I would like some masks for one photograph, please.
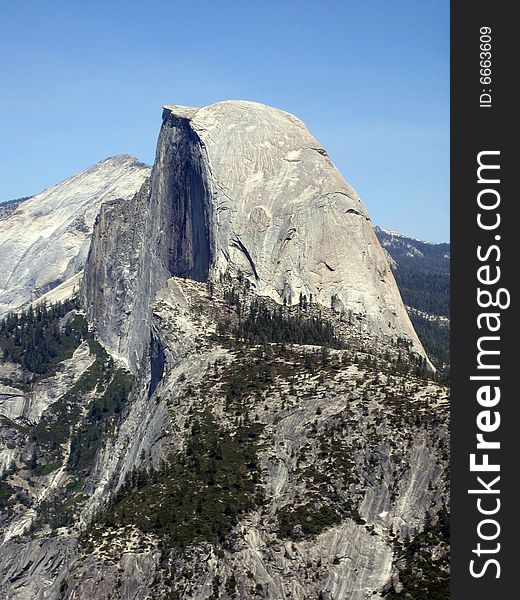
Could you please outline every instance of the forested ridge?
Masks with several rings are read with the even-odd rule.
[[[388,232],[376,227],[376,233],[382,245],[395,262],[392,270],[405,305],[413,310],[409,310],[411,320],[422,343],[435,365],[445,371],[449,371],[450,333],[449,325],[450,307],[450,243],[435,244],[421,241]]]

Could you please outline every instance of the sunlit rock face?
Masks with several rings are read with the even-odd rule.
[[[171,275],[218,283],[223,274],[247,277],[259,295],[268,296],[280,303],[295,304],[304,298],[348,315],[364,330],[382,338],[407,340],[418,354],[425,354],[410,322],[386,258],[375,235],[365,207],[356,192],[345,182],[322,148],[300,120],[286,112],[257,103],[227,100],[201,109],[166,105],[163,111],[163,120],[149,189],[136,195],[130,208],[123,202],[111,208],[110,224],[102,211],[95,234],[87,274],[99,269],[100,246],[111,245],[122,255],[121,266],[98,278],[99,286],[86,285],[86,303],[103,340],[136,369],[149,337],[150,306],[157,292]],[[98,289],[109,290],[123,286],[125,291],[108,300]],[[128,236],[131,229],[132,244],[121,243],[115,238]],[[113,235],[113,242],[101,241],[105,235]],[[107,314],[125,316],[107,319]]]
[[[90,244],[93,225],[102,203],[117,198],[129,199],[134,195],[150,172],[150,168],[129,155],[118,155],[102,161],[82,172],[69,178],[18,204],[14,210],[0,217],[0,316],[36,299],[78,273],[84,266]]]
[[[107,193],[89,214],[94,225],[84,271],[68,276],[85,261],[75,258],[63,281],[39,298],[65,299],[79,286],[79,297],[68,314],[55,319],[56,343],[64,358],[37,375],[16,355],[0,362],[0,600],[43,600],[179,598],[187,599],[350,600],[382,599],[447,585],[449,553],[446,523],[449,500],[449,390],[404,349],[424,356],[363,205],[298,119],[284,112],[250,102],[224,102],[205,108],[165,107],[153,170],[141,169],[127,193]],[[47,238],[59,248],[69,211],[51,218],[56,227]],[[68,322],[82,332],[73,342],[58,334]],[[247,331],[252,337],[240,333],[244,321],[253,325]],[[15,244],[7,255],[19,261]]]
[[[228,270],[244,272],[256,286],[258,293],[289,304],[298,302],[300,293],[324,305],[350,310],[367,320],[375,334],[408,336],[419,347],[385,257],[376,238],[366,210],[358,195],[343,179],[329,159],[326,152],[300,120],[286,112],[256,103],[228,101],[195,111],[173,106],[165,106],[166,123],[185,118],[200,140],[210,175],[212,221],[215,242],[212,275]]]
[[[199,139],[184,119],[165,119],[159,137],[152,175],[130,202],[119,200],[103,205],[97,220],[82,288],[82,294],[89,318],[95,325],[97,333],[112,353],[127,361],[133,370],[137,370],[150,337],[151,306],[156,293],[172,274],[200,281],[207,281],[212,260],[213,228],[210,219],[213,213],[206,165]]]

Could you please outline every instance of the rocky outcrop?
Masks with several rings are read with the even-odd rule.
[[[16,204],[15,209],[3,218],[0,231],[0,316],[29,302],[36,299],[83,269],[89,247],[93,224],[102,203],[113,198],[130,198],[141,186],[144,180],[149,174],[150,168],[129,155],[119,155],[100,162],[86,170],[30,198]]]
[[[165,125],[186,119],[192,131],[198,136],[210,173],[214,235],[212,276],[215,280],[220,272],[244,272],[260,294],[269,296],[278,302],[297,303],[301,294],[325,306],[352,312],[367,321],[368,328],[377,335],[408,337],[419,350],[420,345],[411,326],[385,256],[379,245],[366,210],[357,193],[345,182],[328,157],[324,148],[315,140],[301,121],[288,113],[258,103],[228,101],[197,110],[165,105]]]
[[[149,339],[148,327],[149,319],[146,303],[151,294],[152,286],[160,285],[161,279],[150,271],[142,273],[144,255],[146,254],[145,233],[146,220],[148,216],[149,179],[129,202],[116,200],[103,204],[94,227],[94,232],[81,287],[81,293],[89,321],[94,324],[98,335],[113,355],[120,357],[135,368]],[[141,287],[146,289],[140,292]]]
[[[54,408],[49,393],[55,386],[58,399],[68,385],[77,388],[78,375],[89,373],[91,361],[84,342],[75,350],[76,371],[71,371],[74,361],[69,358],[52,377],[36,383],[35,389],[47,390],[27,422],[22,406],[3,423],[3,455],[9,468],[4,480],[10,495],[3,523],[6,536],[0,548],[1,599],[152,598],[166,598],[174,592],[184,599],[239,598],[358,600],[383,598],[385,591],[402,589],[399,577],[404,544],[438,521],[448,501],[447,473],[448,411],[446,387],[395,370],[391,345],[378,347],[370,361],[363,360],[366,337],[332,310],[314,305],[302,312],[298,307],[282,309],[283,314],[330,320],[348,343],[346,349],[324,351],[311,345],[278,347],[238,344],[219,333],[219,323],[238,318],[228,301],[233,281],[225,280],[219,289],[189,279],[169,278],[152,306],[153,361],[143,362],[123,411],[112,422],[96,453],[84,465],[81,480],[70,461],[71,441],[62,438],[63,459],[42,469],[29,470],[31,440],[35,434],[46,443],[45,427],[54,427],[56,420],[40,420]],[[253,425],[260,434],[255,443],[255,475],[260,497],[217,542],[197,540],[195,527],[187,523],[184,535],[191,541],[186,549],[168,548],[166,540],[140,525],[163,515],[163,504],[190,473],[176,470],[161,498],[159,488],[150,488],[145,501],[124,509],[132,525],[103,520],[104,510],[136,469],[158,472],[174,457],[186,454],[192,437],[203,417],[212,421],[213,437],[197,441],[208,445],[202,456],[212,457],[215,441],[229,434],[226,452],[233,452],[233,440],[245,426]],[[81,426],[105,387],[88,377],[90,391],[80,402],[83,407],[70,434],[82,431],[88,446],[92,430]],[[428,533],[426,550],[445,577],[447,550],[444,541]],[[209,498],[200,505],[200,530],[210,527],[215,506],[203,509]],[[73,512],[65,528],[51,507],[64,511],[72,501]],[[189,494],[209,494],[207,484],[196,479]],[[232,508],[240,498],[231,487],[221,499]],[[245,464],[241,468],[242,477],[249,478]],[[6,364],[5,375],[17,369]]]
[[[104,205],[97,220],[82,291],[88,316],[100,337],[112,353],[126,360],[134,371],[139,368],[144,351],[150,339],[150,325],[151,307],[155,294],[172,274],[203,281],[207,279],[212,259],[212,209],[207,172],[207,166],[198,137],[191,129],[186,119],[166,119],[159,135],[156,158],[151,178],[129,203],[118,201]]]
[[[83,343],[75,351],[72,357],[63,361],[60,370],[50,378],[41,379],[32,385],[30,391],[20,389],[0,383],[0,416],[15,421],[20,420],[25,424],[36,424],[45,410],[55,402],[72,387],[81,374],[91,365],[94,359],[91,355],[87,344]]]
[[[87,267],[83,294],[89,315],[103,341],[136,370],[149,340],[151,302],[170,275],[218,283],[224,274],[246,276],[258,294],[291,305],[303,297],[356,319],[360,326],[375,337],[407,340],[414,352],[425,354],[410,322],[386,258],[375,235],[367,212],[356,192],[343,179],[322,148],[299,119],[283,111],[252,102],[227,101],[199,109],[166,105],[149,191],[142,190],[132,201],[133,208],[119,202],[104,208],[97,223]],[[113,250],[118,258],[113,267]]]
[[[383,600],[419,583],[428,593],[447,583],[449,556],[443,524],[448,503],[448,391],[416,356],[424,356],[362,203],[299,120],[288,114],[256,103],[224,102],[200,110],[166,106],[153,170],[130,200],[109,196],[97,215],[83,277],[69,277],[46,297],[59,298],[80,284],[80,304],[49,327],[62,360],[43,373],[33,372],[14,351],[11,363],[0,363],[0,527],[0,600],[155,599],[265,598],[269,600]],[[67,338],[63,323],[71,323],[75,337]],[[17,336],[14,325],[5,335]]]

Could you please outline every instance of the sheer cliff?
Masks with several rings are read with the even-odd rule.
[[[324,151],[299,120],[285,112],[254,103],[232,101],[199,109],[165,106],[153,169],[140,168],[127,190],[92,200],[90,228],[74,252],[72,264],[86,267],[40,297],[50,302],[31,305],[0,320],[0,600],[208,600],[212,599],[341,600],[448,599],[449,555],[449,391],[442,377],[432,370],[411,325],[387,262],[361,200],[339,175]],[[70,231],[69,211],[61,215],[58,204],[52,220],[59,250],[62,230]],[[5,249],[20,262],[10,235]],[[37,230],[37,213],[27,222]]]
[[[111,199],[132,197],[149,174],[150,168],[129,155],[119,155],[100,162],[86,170],[18,204],[0,221],[0,316],[33,300],[75,275],[83,269],[90,243],[93,224],[102,203]]]
[[[356,192],[346,183],[330,161],[327,154],[298,118],[280,110],[252,102],[226,101],[200,109],[165,105],[149,191],[141,191],[132,203],[138,210],[121,203],[102,212],[95,232],[83,292],[89,316],[110,348],[137,369],[143,352],[154,295],[170,275],[217,282],[224,274],[245,275],[257,293],[289,305],[298,303],[301,296],[348,315],[374,337],[406,340],[413,350],[424,357],[424,351],[412,327],[384,253],[376,237],[367,212]],[[102,275],[97,248],[112,243],[125,248],[126,259]],[[100,290],[117,290],[130,272],[132,286],[108,300]],[[129,247],[124,238],[130,228],[138,242]],[[119,313],[115,320],[102,315]],[[113,242],[103,239],[111,235]]]

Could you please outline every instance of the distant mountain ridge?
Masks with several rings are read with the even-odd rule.
[[[18,198],[5,201],[0,201],[0,220],[6,218],[16,210],[21,203],[32,198],[32,196],[28,196],[24,197]]]
[[[406,266],[412,266],[430,272],[449,274],[450,264],[450,243],[435,243],[416,239],[376,226],[375,231],[381,244],[390,253],[392,257],[401,267]]]
[[[0,316],[20,307],[36,299],[75,275],[82,270],[88,252],[93,225],[102,203],[117,198],[130,199],[140,187],[150,172],[150,168],[128,155],[118,155],[104,160],[30,198],[21,198],[0,205]]]
[[[430,356],[436,365],[446,370],[449,364],[449,328],[450,306],[450,243],[433,243],[414,239],[395,232],[375,227],[376,234],[383,248],[389,256],[393,273],[415,329]]]

